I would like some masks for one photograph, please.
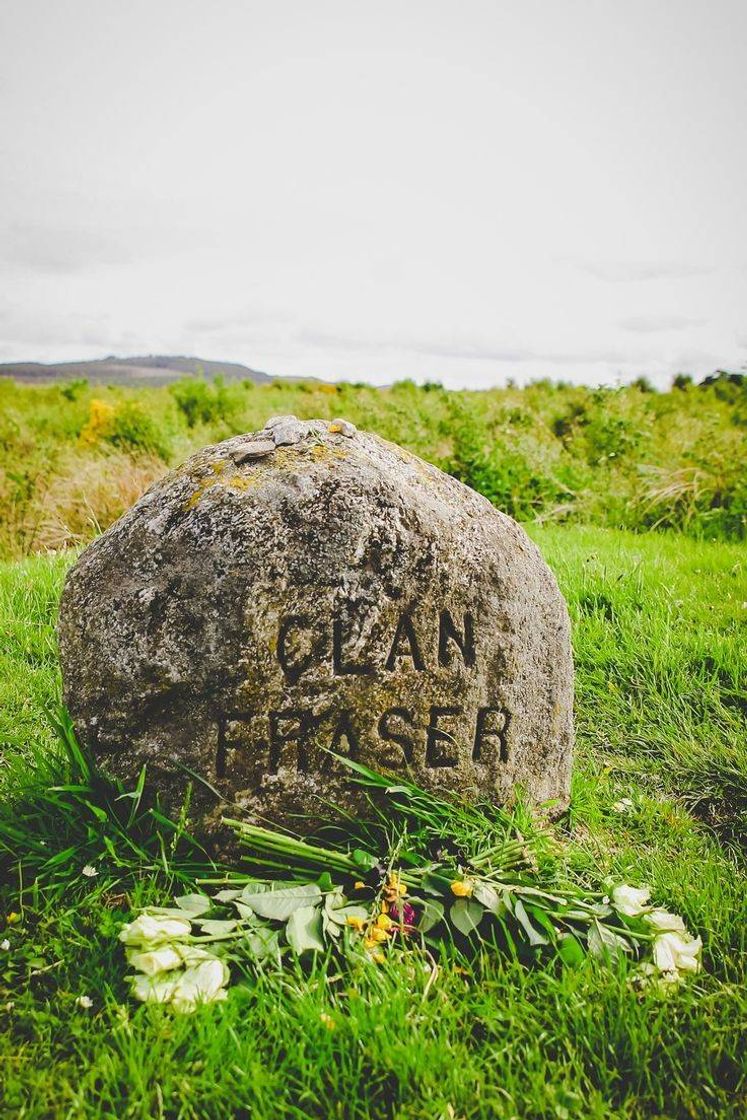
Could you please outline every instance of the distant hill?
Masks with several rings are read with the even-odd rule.
[[[35,362],[0,363],[0,376],[12,378],[25,383],[40,383],[74,379],[85,379],[92,383],[163,386],[188,375],[203,375],[209,378],[221,375],[228,381],[245,380],[264,382],[272,380],[269,375],[237,363],[209,361],[194,357],[150,355],[146,356],[121,358],[112,356],[97,360],[46,364]]]

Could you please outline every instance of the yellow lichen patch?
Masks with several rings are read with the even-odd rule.
[[[226,469],[226,462],[222,460],[218,460],[207,465],[206,474],[201,477],[197,480],[197,487],[191,496],[184,504],[183,509],[186,511],[194,508],[208,490],[218,483],[220,477]]]
[[[260,479],[258,475],[237,475],[225,480],[225,485],[237,491],[246,491],[259,485]]]
[[[312,445],[311,452],[311,456],[316,463],[330,458],[341,460],[347,458],[347,452],[339,448],[331,448],[327,445],[323,443]]]

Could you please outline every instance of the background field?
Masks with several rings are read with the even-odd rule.
[[[669,393],[650,393],[645,381],[619,389],[593,389],[540,382],[524,389],[448,392],[436,384],[419,387],[405,380],[386,390],[348,384],[234,381],[187,379],[160,390],[93,386],[82,380],[40,387],[21,386],[0,378],[0,557],[15,558],[40,550],[77,545],[114,520],[155,477],[196,449],[236,433],[261,427],[270,415],[291,412],[303,418],[343,416],[414,451],[466,482],[518,519],[557,523],[588,523],[633,529],[672,528],[707,539],[743,540],[747,518],[746,434],[747,426],[747,380],[739,374],[721,374],[696,387],[683,377]]]
[[[0,739],[2,747],[3,937],[11,944],[0,956],[0,1096],[2,1115],[30,1117],[266,1117],[415,1118],[738,1117],[747,1109],[745,1034],[747,1030],[747,871],[743,849],[747,816],[746,698],[744,684],[747,583],[744,544],[744,388],[723,378],[714,384],[653,395],[641,386],[615,391],[551,387],[454,394],[404,383],[385,391],[351,387],[183,383],[173,389],[131,392],[72,385],[33,390],[0,383],[3,553],[0,575]],[[446,966],[426,993],[424,976],[391,968],[336,976],[287,974],[232,993],[228,1002],[184,1019],[127,1002],[115,930],[138,902],[165,893],[170,878],[119,865],[82,841],[55,840],[54,816],[36,826],[59,870],[53,887],[35,887],[22,820],[29,785],[61,781],[54,737],[45,715],[60,694],[53,628],[61,581],[75,551],[43,552],[80,543],[118,514],[146,484],[193,447],[260,424],[269,414],[288,411],[304,416],[346,416],[449,468],[524,521],[557,575],[572,612],[577,673],[577,751],[571,812],[555,830],[569,874],[595,885],[609,872],[652,887],[656,901],[680,913],[704,941],[704,973],[667,998],[633,989],[624,976],[592,964],[574,972],[531,971],[497,960],[478,961],[468,974]],[[97,880],[80,875],[91,859],[101,868]],[[633,801],[629,813],[613,808],[624,797]],[[94,1003],[88,1011],[75,1002],[87,994]],[[668,531],[632,532],[658,523]]]

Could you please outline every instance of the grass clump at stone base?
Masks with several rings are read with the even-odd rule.
[[[228,1000],[184,1016],[130,1002],[117,932],[143,904],[162,904],[179,891],[190,850],[166,846],[116,860],[96,832],[62,864],[48,887],[38,865],[22,866],[23,835],[6,855],[0,909],[0,998],[0,1115],[11,1117],[256,1117],[425,1118],[739,1117],[747,1106],[745,1031],[747,1027],[747,868],[741,847],[747,780],[744,752],[745,553],[737,546],[594,529],[546,527],[531,530],[557,574],[574,618],[578,743],[571,814],[554,832],[574,879],[592,884],[607,874],[637,884],[644,883],[704,941],[704,971],[665,998],[653,990],[635,990],[625,974],[591,960],[578,969],[530,968],[485,952],[467,963],[443,956],[435,982],[426,971],[394,961],[342,971],[318,964],[259,974],[252,983],[230,989]],[[0,567],[0,689],[3,821],[22,826],[18,791],[37,782],[43,787],[65,776],[45,710],[58,701],[59,684],[52,629],[59,589],[69,555]]]

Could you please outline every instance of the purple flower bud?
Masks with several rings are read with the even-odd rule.
[[[410,902],[402,900],[398,902],[391,902],[389,910],[389,915],[391,919],[401,925],[403,932],[410,933],[414,931],[417,920],[417,913],[414,906]]]

